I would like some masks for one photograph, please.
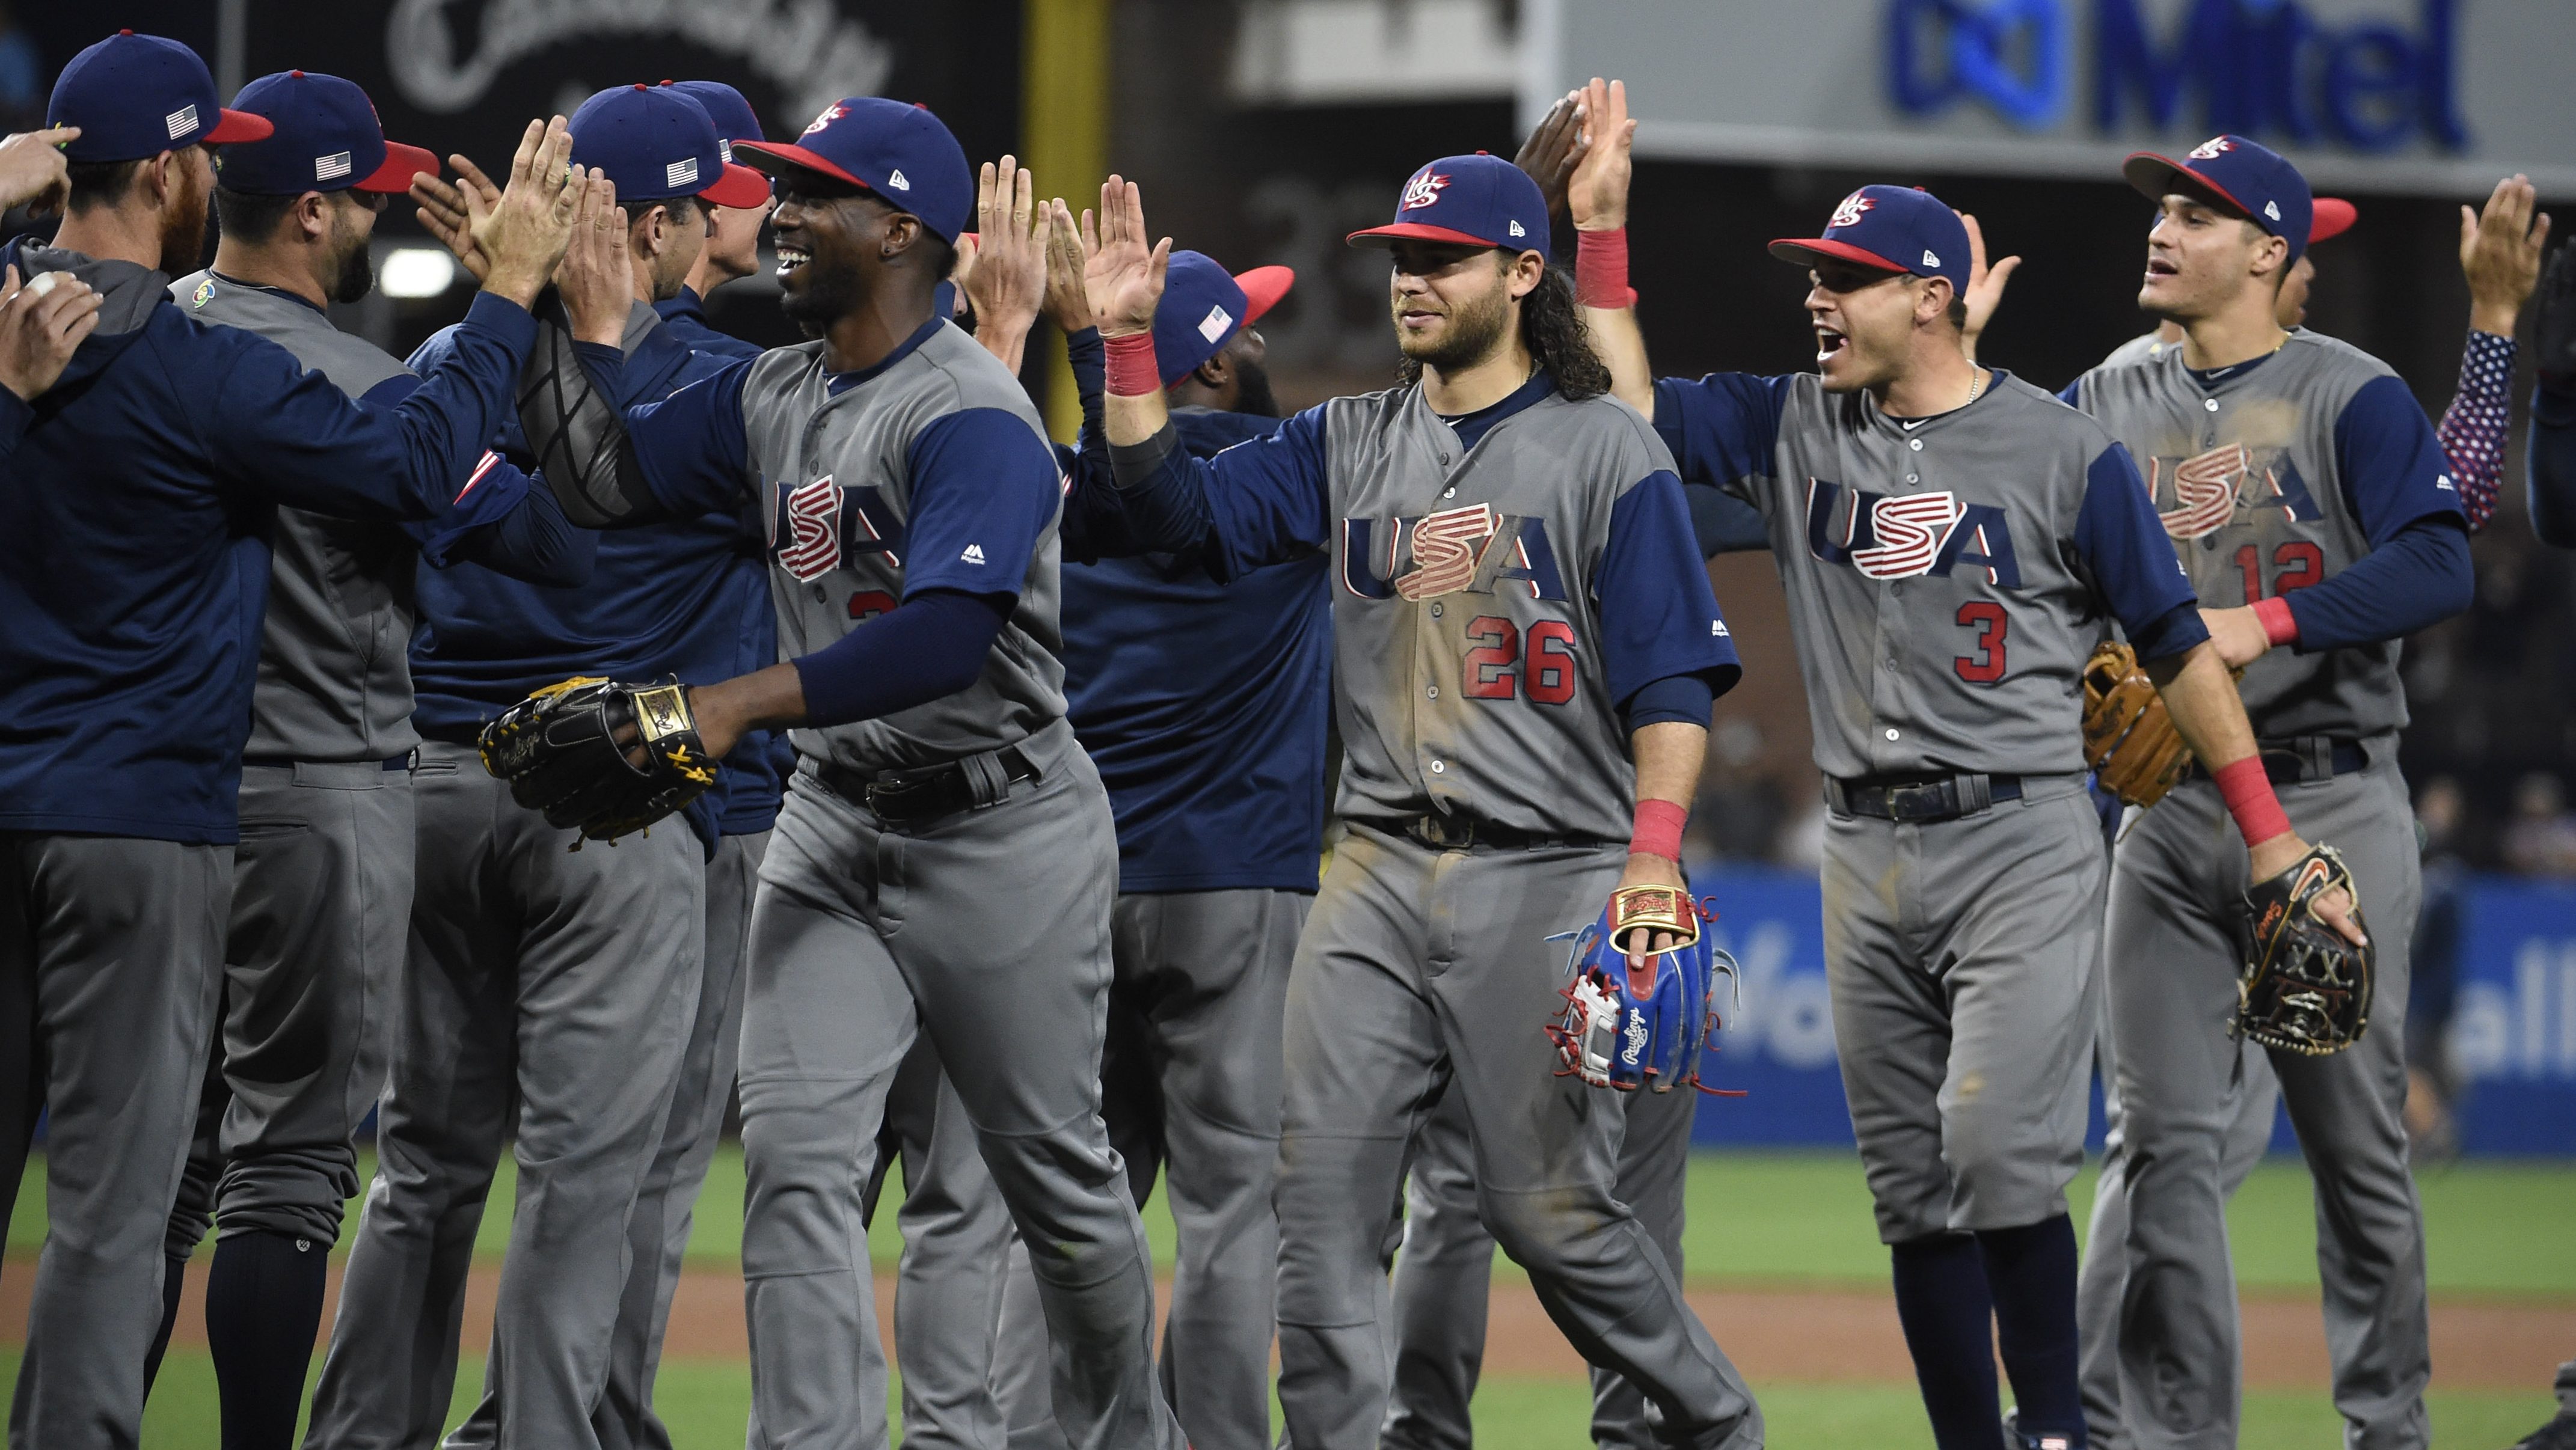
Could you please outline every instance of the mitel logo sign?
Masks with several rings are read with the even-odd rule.
[[[2330,24],[2296,0],[1891,0],[1886,30],[1889,96],[1897,109],[1913,117],[1935,115],[1971,99],[2025,132],[2058,131],[2070,118],[2079,76],[2089,87],[2091,129],[2099,133],[2225,131],[2289,143],[2328,143],[2363,152],[2390,151],[2419,140],[2445,150],[2461,150],[2470,140],[2457,107],[2457,0],[2388,0],[2377,14]]]

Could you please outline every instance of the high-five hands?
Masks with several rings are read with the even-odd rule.
[[[1086,254],[1085,285],[1090,307],[1105,337],[1149,333],[1167,278],[1171,238],[1148,242],[1138,185],[1113,174],[1102,187],[1098,233],[1094,236],[1085,217],[1083,241]]]

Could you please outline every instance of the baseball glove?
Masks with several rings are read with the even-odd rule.
[[[2359,927],[2358,894],[2342,856],[2330,846],[2318,845],[2285,873],[2252,886],[2246,894],[2246,956],[2240,980],[2240,1005],[2235,1030],[2261,1045],[2318,1057],[2338,1052],[2360,1040],[2367,1029],[2375,972],[2375,954],[2369,946],[2357,947],[2313,911],[2316,899],[2339,887],[2354,899],[2353,920]]]
[[[1698,1069],[1705,1049],[1723,1024],[1714,997],[1715,978],[1720,972],[1740,988],[1737,962],[1698,930],[1698,923],[1715,917],[1705,905],[1679,895],[1681,910],[1690,916],[1690,941],[1651,958],[1644,977],[1627,966],[1624,953],[1612,946],[1615,903],[1595,924],[1548,939],[1571,941],[1567,981],[1557,992],[1564,1005],[1545,1029],[1563,1064],[1557,1076],[1576,1075],[1592,1086],[1665,1092],[1684,1085],[1715,1095],[1738,1096],[1742,1093],[1706,1087]]]
[[[687,687],[674,680],[651,686],[629,686],[598,677],[576,677],[539,689],[483,729],[480,739],[482,761],[493,776],[509,781],[514,799],[522,806],[542,812],[551,826],[579,830],[584,838],[611,840],[646,828],[685,807],[716,781],[716,767],[697,733]]]
[[[2085,759],[2101,784],[2125,804],[2147,808],[2163,798],[2187,773],[2195,758],[2174,727],[2161,694],[2125,642],[2109,640],[2096,647],[2083,672],[2084,700],[2082,727]]]

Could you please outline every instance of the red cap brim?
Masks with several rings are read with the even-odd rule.
[[[1769,252],[1777,259],[1795,264],[1812,266],[1819,259],[1835,260],[1900,274],[1911,270],[1883,256],[1844,242],[1822,238],[1796,239],[1774,239],[1768,245]]]
[[[374,172],[355,183],[353,189],[372,193],[401,194],[406,192],[413,178],[420,175],[438,176],[440,165],[435,155],[426,149],[388,141],[386,161]]]
[[[768,178],[753,168],[739,164],[725,164],[716,184],[699,193],[699,198],[716,206],[740,209],[756,209],[766,204],[772,195]]]
[[[2353,203],[2343,198],[2321,196],[2313,198],[2312,222],[2308,241],[2312,244],[2332,238],[2350,229],[2357,220],[2357,209]]]
[[[214,128],[196,140],[198,144],[232,144],[268,139],[274,132],[274,124],[266,118],[247,112],[219,108],[219,119]]]
[[[1294,283],[1294,270],[1281,264],[1254,268],[1234,276],[1234,280],[1246,295],[1246,311],[1241,325],[1249,327],[1274,307]]]
[[[735,155],[747,158],[747,168],[774,175],[781,169],[802,169],[873,191],[874,187],[822,156],[799,145],[748,141],[731,142]]]
[[[1422,224],[1402,223],[1357,231],[1347,235],[1346,242],[1352,245],[1386,244],[1399,239],[1413,239],[1499,249],[1499,244],[1487,239],[1451,229]]]
[[[2247,218],[2255,216],[2253,210],[2221,186],[2183,163],[2155,153],[2142,151],[2129,155],[2122,163],[2122,176],[2138,191],[2152,200],[2160,201],[2167,194],[2178,191],[2218,200]]]

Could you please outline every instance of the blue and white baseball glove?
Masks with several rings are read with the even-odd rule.
[[[1565,1005],[1546,1029],[1564,1064],[1558,1075],[1576,1075],[1592,1086],[1665,1092],[1684,1085],[1712,1094],[1734,1096],[1742,1093],[1708,1087],[1701,1081],[1700,1062],[1712,1036],[1724,1025],[1714,995],[1716,976],[1725,974],[1733,991],[1741,992],[1738,963],[1700,931],[1691,942],[1651,957],[1645,974],[1630,970],[1624,954],[1612,946],[1609,911],[1580,930],[1548,938],[1571,941],[1567,981],[1558,992]],[[1714,921],[1715,913],[1702,901],[1686,903],[1703,921]]]

